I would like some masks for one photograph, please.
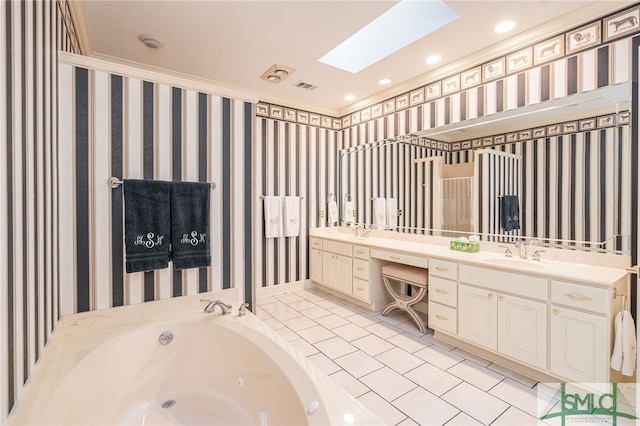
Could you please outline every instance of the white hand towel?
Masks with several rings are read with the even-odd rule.
[[[353,201],[349,201],[345,202],[344,215],[344,219],[346,225],[351,224],[355,222],[354,209],[354,205]]]
[[[387,198],[386,201],[387,228],[387,229],[391,230],[395,230],[397,225],[397,200],[394,198]]]
[[[283,229],[282,210],[282,197],[274,196],[264,196],[264,209],[265,231],[265,238],[278,238],[284,235]]]
[[[383,198],[375,198],[373,202],[373,222],[375,229],[380,229],[384,230],[386,227],[386,215],[387,217],[386,208],[386,200]]]
[[[611,360],[611,368],[617,371],[621,371],[624,376],[632,376],[636,367],[637,344],[635,326],[630,312],[625,310],[617,314],[615,320],[615,333],[614,348]]]
[[[332,200],[328,202],[328,220],[330,224],[336,224],[338,221],[338,209],[337,204],[335,200]]]
[[[284,196],[285,212],[285,237],[295,237],[299,235],[300,225],[300,197],[294,196]]]

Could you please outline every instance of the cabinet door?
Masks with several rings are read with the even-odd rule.
[[[337,255],[332,253],[324,252],[322,254],[322,283],[327,286],[334,288],[336,287],[336,280],[335,259]]]
[[[496,293],[489,290],[467,286],[462,284],[458,286],[458,333],[460,337],[484,347],[494,350],[497,350],[497,300]]]
[[[323,253],[321,250],[311,249],[310,264],[310,275],[311,281],[318,283],[322,283],[323,275],[322,275]]]
[[[550,370],[553,374],[573,382],[592,383],[609,381],[609,364],[608,353],[609,347],[607,336],[607,319],[603,317],[560,307],[552,306],[550,318]]]
[[[337,289],[349,294],[352,294],[352,274],[353,270],[352,265],[352,259],[353,258],[339,255],[336,256],[334,264],[335,271],[335,286]]]
[[[498,351],[509,357],[541,369],[546,369],[547,359],[547,308],[546,304],[516,297],[498,294]]]

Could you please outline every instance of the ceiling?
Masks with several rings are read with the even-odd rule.
[[[339,117],[366,105],[403,93],[449,74],[490,59],[498,52],[504,53],[626,6],[630,1],[543,0],[523,1],[448,0],[444,1],[462,15],[457,20],[355,74],[320,63],[318,59],[397,2],[393,1],[341,0],[254,1],[116,0],[87,0],[71,3],[84,55],[198,78],[219,86],[239,89],[263,101]],[[288,78],[277,84],[260,79],[261,75],[276,63],[296,70]],[[491,29],[505,18],[516,21],[516,28],[507,34],[497,35]],[[148,48],[137,39],[140,34],[152,34],[165,45],[157,49]],[[423,59],[432,54],[439,54],[443,59],[438,65],[427,65]],[[313,91],[295,87],[299,81],[317,86]],[[381,86],[378,82],[382,78],[392,79],[390,86]],[[355,101],[343,100],[346,94],[356,95]],[[388,32],[403,30],[401,26]]]

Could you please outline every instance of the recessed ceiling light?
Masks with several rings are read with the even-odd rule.
[[[344,100],[350,101],[355,99],[355,95],[353,95],[349,94],[349,95],[344,96]]]
[[[431,55],[425,59],[425,63],[430,64],[435,64],[441,61],[441,57],[437,55]]]
[[[382,85],[386,85],[391,83],[391,80],[387,78],[380,79],[378,83]]]
[[[515,22],[513,21],[505,21],[500,23],[494,27],[494,32],[499,33],[503,33],[507,32],[511,30],[515,27]]]
[[[154,36],[147,34],[140,34],[138,38],[144,45],[150,48],[156,49],[161,47],[165,44]]]
[[[364,69],[451,22],[460,17],[458,12],[441,0],[421,1],[403,0],[398,2],[385,12],[319,59],[323,63],[352,73],[356,73]],[[395,27],[402,30],[395,31]]]

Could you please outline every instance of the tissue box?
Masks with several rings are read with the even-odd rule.
[[[480,246],[480,242],[463,241],[453,240],[450,243],[450,249],[456,251],[471,253],[479,252]]]

